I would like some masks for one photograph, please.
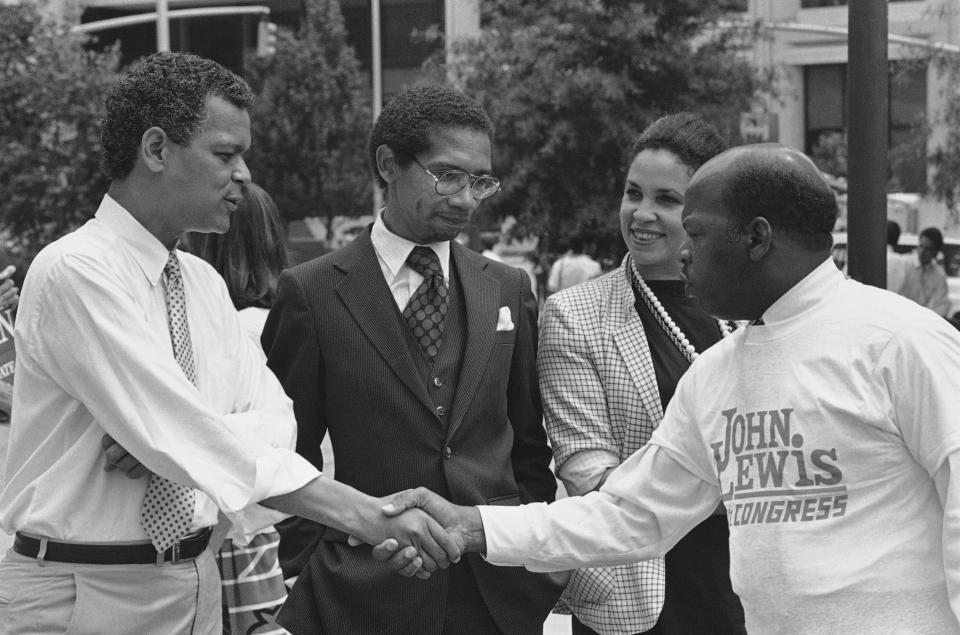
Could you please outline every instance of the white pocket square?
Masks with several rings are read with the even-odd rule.
[[[499,308],[498,320],[496,328],[496,332],[507,331],[512,331],[515,327],[512,320],[510,308],[506,306],[503,306]]]

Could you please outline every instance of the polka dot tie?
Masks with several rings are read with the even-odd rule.
[[[141,509],[141,524],[158,552],[170,548],[178,538],[190,532],[193,519],[194,501],[194,490],[154,474],[150,479]],[[179,263],[176,254],[172,250],[164,269],[169,327],[176,360],[192,383],[197,384],[196,371],[186,313],[185,297]]]
[[[434,359],[439,352],[448,306],[448,291],[437,254],[428,247],[416,246],[407,259],[407,264],[425,278],[414,292],[403,312],[403,317],[424,352],[430,359]]]

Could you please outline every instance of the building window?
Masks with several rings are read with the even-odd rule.
[[[821,138],[833,133],[843,133],[845,124],[846,65],[828,65],[806,66],[804,70],[805,74],[805,98],[806,128],[805,142],[807,153],[820,142]]]
[[[926,68],[922,66],[896,68],[891,64],[889,95],[889,115],[888,138],[890,150],[890,168],[891,187],[899,191],[924,192],[926,181],[925,133],[923,126],[926,110]],[[814,65],[804,67],[805,101],[805,151],[812,156],[817,156],[823,163],[824,155],[841,145],[845,155],[845,143],[838,143],[846,129],[846,64]]]

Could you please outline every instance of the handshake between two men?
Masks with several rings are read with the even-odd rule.
[[[453,504],[428,489],[422,487],[401,492],[382,500],[388,501],[381,508],[385,519],[400,520],[410,515],[427,515],[429,520],[425,525],[429,531],[428,535],[407,535],[401,538],[391,537],[373,546],[372,555],[377,560],[387,562],[390,568],[405,577],[416,576],[425,580],[439,568],[447,568],[451,562],[457,562],[463,553],[485,551],[486,542],[480,513],[476,507],[466,507]],[[355,546],[365,542],[357,537],[351,535],[349,543]],[[439,533],[435,525],[441,526]]]

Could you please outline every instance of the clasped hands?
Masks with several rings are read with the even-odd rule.
[[[375,545],[372,550],[373,559],[386,562],[390,568],[405,577],[416,576],[424,580],[439,568],[447,568],[450,562],[458,562],[463,553],[485,550],[485,539],[479,513],[475,507],[456,506],[425,487],[400,492],[382,499],[381,511],[388,522],[403,519],[412,514],[426,514],[430,520],[442,528],[443,535],[437,535],[435,530],[430,533],[436,544],[421,539],[419,547],[414,540],[401,541],[393,537],[388,538]],[[352,545],[359,545],[363,541],[351,536],[348,542]],[[438,545],[443,551],[442,555],[436,551]]]

